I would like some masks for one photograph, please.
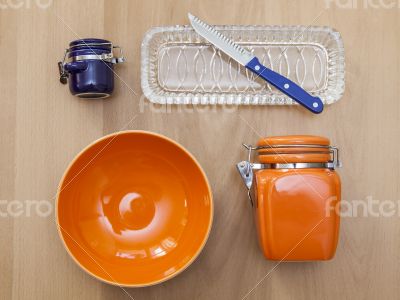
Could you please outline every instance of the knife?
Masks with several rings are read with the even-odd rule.
[[[312,112],[317,114],[323,112],[323,104],[320,98],[311,95],[298,85],[292,81],[276,72],[262,65],[257,57],[250,52],[234,42],[230,39],[219,32],[213,27],[202,21],[195,16],[189,13],[188,17],[192,26],[197,33],[226,54],[268,82],[282,92]]]

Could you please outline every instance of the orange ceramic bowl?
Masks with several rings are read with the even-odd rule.
[[[107,283],[132,287],[148,286],[162,282],[176,276],[191,264],[200,253],[206,242],[211,228],[213,215],[213,203],[210,187],[204,172],[193,156],[179,144],[161,135],[143,131],[126,131],[109,135],[96,141],[83,150],[73,161],[65,172],[58,189],[56,216],[60,236],[68,252],[80,267],[95,277]]]

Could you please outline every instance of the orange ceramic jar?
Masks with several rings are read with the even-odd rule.
[[[260,139],[256,147],[246,146],[249,150],[249,161],[244,161],[238,164],[238,169],[249,191],[248,195],[253,205],[254,214],[260,246],[266,258],[274,260],[291,261],[324,260],[331,259],[335,253],[338,239],[339,225],[340,220],[337,209],[341,195],[340,178],[334,169],[338,166],[338,149],[331,146],[329,140],[323,137],[313,136],[278,136]],[[250,162],[251,151],[257,151],[258,163]]]

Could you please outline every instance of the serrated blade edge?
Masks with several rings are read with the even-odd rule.
[[[237,61],[244,66],[255,57],[249,51],[237,44],[227,37],[219,32],[213,27],[202,21],[195,16],[189,13],[188,17],[192,26],[198,34],[207,40],[222,51]]]

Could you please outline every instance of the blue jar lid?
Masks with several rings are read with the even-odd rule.
[[[112,52],[112,43],[109,41],[104,39],[90,38],[86,38],[84,39],[80,39],[72,41],[69,45],[69,52],[68,57],[73,57],[83,55],[97,54],[98,55],[105,53],[109,53]]]

